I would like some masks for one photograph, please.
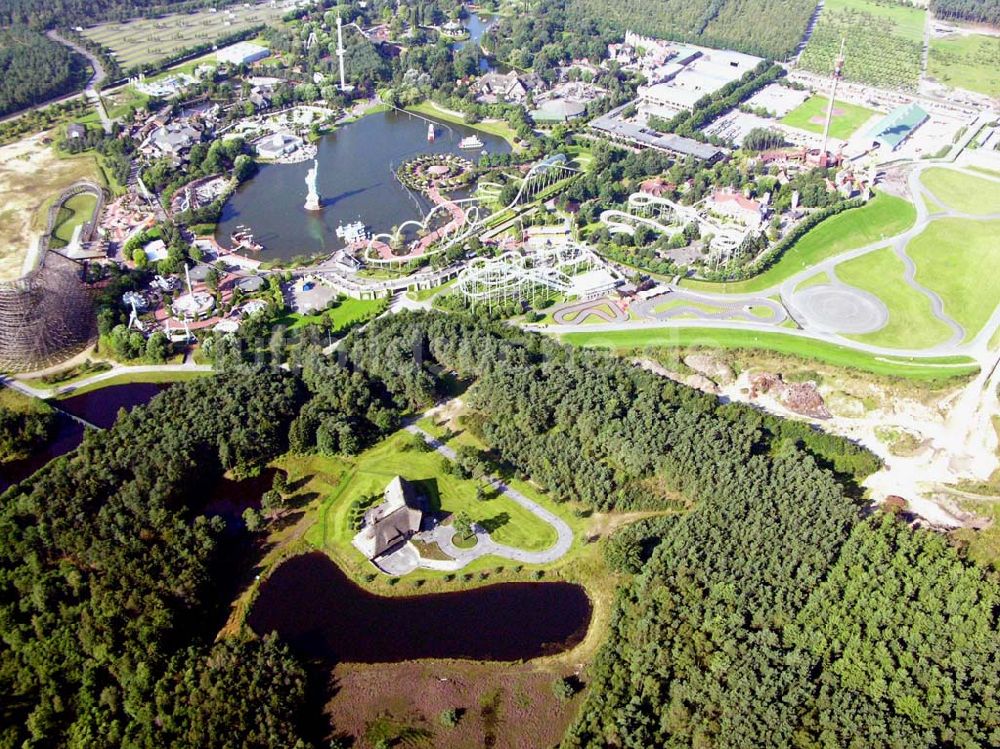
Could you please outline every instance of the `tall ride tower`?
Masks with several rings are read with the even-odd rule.
[[[336,51],[339,63],[340,87],[340,91],[347,91],[348,89],[345,78],[345,71],[344,56],[346,51],[343,43],[342,28],[342,19],[338,14],[337,21],[337,49]]]
[[[829,133],[830,128],[835,105],[836,94],[839,83],[843,75],[843,67],[845,59],[844,50],[846,40],[842,39],[841,49],[836,59],[832,76],[832,83],[830,96],[827,113],[824,126],[821,150],[819,156],[821,165],[825,166],[827,159],[827,149]]]

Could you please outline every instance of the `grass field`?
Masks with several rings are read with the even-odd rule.
[[[123,22],[110,22],[84,29],[83,36],[109,49],[125,71],[135,66],[151,66],[184,50],[201,44],[205,44],[254,26],[275,23],[287,12],[279,5],[263,3],[246,8],[241,5],[234,5],[214,13],[205,10],[189,13],[176,13],[153,19],[139,19]]]
[[[904,264],[889,247],[854,259],[837,266],[835,272],[839,279],[846,283],[874,294],[884,302],[889,312],[888,323],[881,330],[866,334],[850,336],[854,340],[874,345],[898,348],[927,348],[948,340],[951,335],[951,329],[933,315],[929,299],[905,283],[903,278]]]
[[[934,222],[908,245],[907,252],[917,265],[916,281],[939,294],[944,304],[944,311],[966,329],[966,341],[971,340],[987,321],[1000,301],[1000,275],[992,271],[1000,261],[1000,246],[996,239],[1000,230],[1000,221],[980,221],[960,219],[943,219]]]
[[[928,75],[938,81],[949,86],[966,89],[995,97],[1000,96],[1000,38],[989,36],[972,34],[968,35],[958,34],[931,40],[928,61]]]
[[[846,40],[844,74],[848,80],[859,81],[889,88],[916,88],[920,77],[925,10],[901,3],[872,0],[825,0],[816,28],[799,61],[800,67],[825,75],[831,72],[842,42]]]
[[[961,212],[976,215],[1000,213],[1000,181],[978,177],[943,167],[933,167],[922,172],[921,181],[934,195],[939,200],[949,208]]]
[[[628,331],[613,331],[563,334],[560,338],[565,342],[577,346],[607,348],[622,351],[649,348],[695,347],[770,351],[878,374],[916,380],[938,380],[967,376],[978,371],[978,366],[969,357],[931,357],[925,358],[883,357],[808,338],[780,333],[760,333],[748,331],[706,328],[662,328]]]
[[[75,229],[92,218],[93,213],[97,201],[96,197],[88,192],[70,197],[63,205],[58,214],[56,223],[53,229],[50,246],[55,249],[64,247],[70,243]]]
[[[785,125],[816,133],[822,133],[828,105],[828,97],[815,94],[786,115],[781,121]],[[830,132],[833,137],[846,140],[876,113],[876,111],[852,104],[838,101],[835,105]]]
[[[740,294],[758,292],[775,286],[795,274],[829,257],[899,234],[913,225],[916,219],[916,210],[912,204],[900,198],[881,193],[864,206],[838,214],[822,222],[795,244],[768,270],[747,281],[723,283],[683,279],[681,286],[695,290]]]
[[[369,319],[385,310],[388,305],[387,299],[369,300],[361,300],[350,298],[344,298],[335,308],[320,313],[309,315],[298,313],[289,313],[277,319],[274,324],[286,326],[291,332],[309,325],[320,324],[326,316],[333,322],[331,332],[335,334],[345,331],[360,322]]]
[[[127,372],[74,389],[58,396],[58,399],[68,398],[112,386],[139,383],[155,383],[182,382],[213,375],[208,371],[187,371],[167,370],[165,371],[143,372],[131,373]],[[67,383],[58,383],[62,385]]]

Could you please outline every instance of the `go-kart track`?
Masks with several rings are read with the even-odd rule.
[[[914,167],[907,179],[910,197],[916,208],[916,222],[906,231],[833,256],[801,270],[780,283],[751,295],[692,291],[674,284],[665,284],[661,294],[631,303],[627,320],[584,319],[583,309],[593,307],[608,308],[607,300],[571,304],[553,311],[553,320],[558,324],[546,330],[557,334],[594,331],[594,323],[604,322],[599,329],[609,332],[648,328],[681,327],[727,328],[772,332],[819,340],[881,356],[918,358],[967,355],[976,358],[982,366],[991,355],[986,344],[1000,323],[1000,309],[995,310],[988,323],[967,341],[967,330],[947,313],[939,295],[916,280],[916,265],[907,253],[907,246],[933,222],[944,218],[979,219],[1000,218],[992,214],[975,216],[935,205],[933,213],[927,208],[934,195],[921,183],[922,171],[942,163],[935,160]],[[892,251],[903,264],[902,283],[928,300],[931,314],[952,331],[948,339],[925,348],[902,348],[877,345],[856,338],[882,330],[889,323],[889,311],[883,301],[875,295],[837,279],[836,266],[886,248]],[[1000,178],[986,177],[981,173],[969,173],[981,178],[1000,182]],[[965,171],[949,162],[949,168]],[[817,275],[827,276],[816,284]]]

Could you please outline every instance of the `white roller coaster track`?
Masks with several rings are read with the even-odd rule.
[[[572,290],[573,282],[566,270],[577,270],[582,266],[603,262],[590,249],[580,245],[571,244],[563,246],[532,251],[524,254],[514,251],[506,252],[495,258],[475,258],[458,274],[455,288],[469,300],[493,302],[516,298],[523,298],[539,287],[554,291],[565,293]]]
[[[564,160],[549,157],[532,165],[522,180],[515,198],[501,212],[512,210],[521,202],[525,194],[543,189],[566,177],[578,174],[580,170],[567,166]],[[464,212],[463,223],[439,242],[435,248],[415,257],[429,257],[440,253],[468,239],[481,229],[485,221],[491,214],[482,207],[480,198],[474,197],[450,201]],[[364,259],[370,264],[383,266],[403,263],[416,258],[383,258],[378,255],[376,244],[391,245],[394,239],[392,234],[383,232],[370,236]],[[441,203],[433,207],[420,221],[414,220],[407,221],[397,227],[397,235],[412,226],[417,233],[430,231],[431,222],[438,210],[448,211],[448,203]],[[545,182],[539,188],[538,182]]]
[[[616,209],[608,209],[601,213],[600,221],[608,226],[610,232],[634,235],[636,224],[643,224],[662,234],[673,236],[682,231],[684,226],[694,221],[702,234],[712,234],[713,238],[711,246],[714,251],[725,254],[731,252],[740,246],[752,232],[750,228],[741,230],[725,226],[702,215],[691,206],[683,206],[669,199],[641,192],[637,192],[630,195],[627,201],[629,212]],[[660,222],[659,216],[647,215],[657,211],[661,216],[664,208],[670,213],[668,217],[677,219],[677,226],[669,226]]]

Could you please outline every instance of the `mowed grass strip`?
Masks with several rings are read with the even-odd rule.
[[[987,322],[1000,301],[1000,275],[994,271],[1000,259],[1000,245],[997,241],[1000,221],[980,221],[965,219],[943,219],[931,223],[927,229],[909,243],[906,250],[917,266],[916,281],[940,295],[944,305],[944,312],[965,328],[965,341],[971,341]]]
[[[888,323],[881,330],[866,334],[849,336],[854,340],[874,345],[896,348],[927,348],[947,341],[952,333],[950,327],[933,315],[930,299],[906,283],[903,276],[905,268],[902,260],[888,247],[838,265],[835,270],[837,277],[843,282],[878,296],[885,304],[889,312]]]
[[[720,328],[666,328],[564,334],[558,337],[566,343],[583,347],[606,348],[625,353],[644,349],[685,348],[694,347],[736,350],[756,350],[769,351],[883,375],[915,380],[944,380],[972,375],[979,369],[974,360],[965,356],[943,357],[901,357],[881,356],[809,338],[777,332],[764,333]]]
[[[956,170],[943,167],[933,167],[922,172],[921,179],[924,186],[931,191],[938,200],[952,210],[974,215],[982,215],[1000,213],[1000,181],[968,174]]]
[[[943,84],[982,93],[992,97],[1000,97],[1000,38],[989,36],[972,34],[966,35],[956,34],[931,40],[928,61],[928,75]]]
[[[822,133],[828,107],[828,98],[824,96],[814,95],[786,115],[781,121],[785,125],[816,133]],[[831,121],[830,133],[833,137],[844,140],[848,140],[855,131],[877,113],[873,110],[838,100],[834,106],[834,115]]]
[[[899,234],[913,226],[916,220],[916,209],[910,202],[881,192],[866,205],[830,217],[809,232],[785,252],[779,260],[764,272],[746,281],[724,283],[690,280],[686,279],[681,282],[682,287],[701,291],[738,294],[759,292],[777,285],[794,275],[828,258]]]

